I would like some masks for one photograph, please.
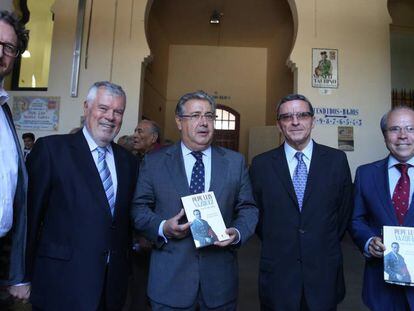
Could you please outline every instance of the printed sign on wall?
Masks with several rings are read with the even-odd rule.
[[[312,51],[312,87],[317,88],[338,88],[338,49],[327,49],[313,48]]]
[[[42,97],[20,96],[15,96],[14,98],[12,112],[16,129],[23,130],[33,130],[56,131],[58,130],[59,118],[59,109],[60,97]]]

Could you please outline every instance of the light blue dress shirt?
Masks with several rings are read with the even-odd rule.
[[[13,208],[14,198],[16,190],[18,177],[18,166],[19,160],[17,148],[21,148],[15,144],[12,130],[9,126],[6,116],[1,106],[6,103],[9,97],[7,93],[0,87],[0,237],[5,236],[12,227],[13,217]]]

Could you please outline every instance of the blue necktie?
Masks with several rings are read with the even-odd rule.
[[[297,157],[298,162],[293,175],[293,183],[298,202],[300,212],[302,209],[303,199],[306,187],[307,179],[307,170],[306,165],[303,159],[304,154],[301,152],[297,152],[295,155],[296,159]]]
[[[196,161],[193,167],[190,184],[190,192],[191,194],[195,194],[204,192],[205,188],[205,176],[204,165],[202,159],[203,153],[199,151],[194,151],[190,153],[196,158]]]
[[[97,147],[98,155],[98,165],[97,163],[98,170],[104,189],[110,208],[111,213],[113,216],[114,211],[115,201],[114,190],[111,176],[106,160],[106,156],[107,148]]]

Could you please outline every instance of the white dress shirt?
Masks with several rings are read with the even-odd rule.
[[[285,142],[284,145],[284,149],[286,158],[288,165],[291,178],[293,179],[293,175],[295,170],[298,163],[298,161],[295,155],[298,151]],[[304,155],[303,158],[304,163],[305,161],[307,171],[309,174],[309,169],[310,167],[313,149],[313,140],[310,140],[310,141],[306,147],[301,151]]]
[[[196,163],[196,159],[191,153],[192,151],[185,146],[183,142],[181,142],[181,148],[184,161],[184,163],[188,184],[190,187],[192,171],[195,163]],[[204,165],[205,175],[205,187],[204,192],[208,192],[210,187],[211,177],[211,147],[210,145],[207,149],[202,151],[203,157],[202,155],[202,160]]]
[[[9,126],[6,116],[1,106],[7,102],[8,98],[8,94],[0,86],[0,237],[4,236],[11,229],[13,220],[13,208],[14,198],[16,190],[18,177],[18,164],[19,160],[17,147],[14,140],[12,130]]]
[[[114,157],[113,150],[111,144],[110,144],[106,146],[107,150],[106,154],[106,158],[105,158],[110,172],[113,185],[114,193],[114,200],[116,203],[117,187],[117,177]],[[96,166],[98,165],[98,152],[97,148],[98,146],[90,134],[85,126],[82,130],[88,144],[89,148],[91,152]]]

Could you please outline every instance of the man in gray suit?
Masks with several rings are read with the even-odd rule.
[[[24,273],[24,267],[26,232],[26,206],[27,184],[27,174],[19,141],[14,126],[10,109],[7,103],[9,97],[3,87],[4,78],[12,71],[15,59],[26,49],[28,41],[28,33],[13,14],[6,11],[0,11],[0,143],[0,214],[0,286],[9,286],[9,292],[14,296],[20,298],[29,298],[26,290],[20,291],[25,287],[11,286],[23,281]]]
[[[153,310],[219,310],[235,310],[238,290],[238,270],[236,249],[253,234],[258,218],[258,213],[252,195],[250,182],[242,155],[233,151],[211,145],[213,138],[215,114],[215,104],[213,98],[201,91],[182,96],[177,105],[175,115],[176,123],[181,135],[181,142],[146,156],[141,167],[132,208],[132,214],[135,227],[155,244],[151,259],[148,293]],[[214,192],[230,238],[221,242],[217,241],[212,246],[196,249],[189,229],[190,225],[185,216],[180,197],[206,191]]]

